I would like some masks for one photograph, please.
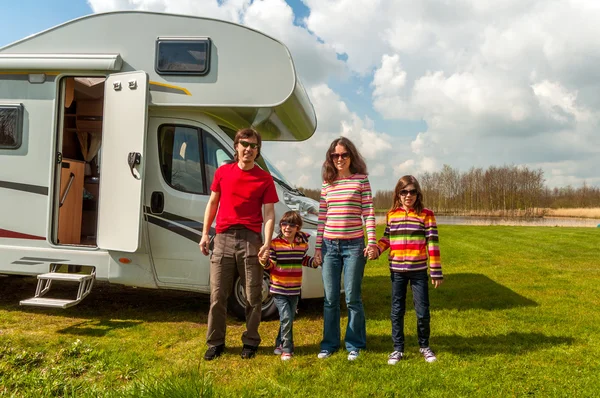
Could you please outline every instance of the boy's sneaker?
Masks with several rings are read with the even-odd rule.
[[[241,354],[241,358],[244,359],[250,359],[255,357],[258,347],[244,344],[243,347]]]
[[[283,349],[282,345],[280,345],[276,347],[273,352],[274,352],[275,355],[281,355],[283,353]]]
[[[396,365],[399,361],[403,359],[403,352],[399,351],[393,351],[388,357],[388,362],[386,362],[390,365]]]
[[[282,361],[286,361],[292,359],[293,355],[292,353],[285,353],[285,352],[281,354],[281,359]]]
[[[359,355],[359,351],[357,350],[352,350],[354,351],[350,351],[347,358],[349,362],[350,361],[353,361],[357,359]]]
[[[428,362],[433,362],[437,360],[437,358],[434,352],[428,347],[424,348],[420,348],[420,352],[424,357],[427,363]]]
[[[214,346],[209,347],[204,356],[204,359],[208,361],[212,360],[222,355],[225,347],[223,343],[222,345]]]
[[[320,359],[324,359],[329,358],[332,354],[333,353],[327,350],[321,350],[318,355],[319,360]]]

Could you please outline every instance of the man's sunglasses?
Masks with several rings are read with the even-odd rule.
[[[239,143],[240,144],[245,148],[251,147],[249,148],[253,149],[256,149],[260,146],[256,143],[252,143],[247,141],[240,140]]]
[[[289,226],[289,227],[293,228],[297,227],[297,224],[293,223],[285,222],[281,222],[280,224],[282,228],[285,227]]]
[[[340,158],[344,160],[348,159],[350,156],[351,155],[347,152],[345,152],[340,154],[338,153],[331,153],[330,155],[332,159],[332,160],[336,160]]]
[[[411,196],[416,196],[418,194],[418,190],[416,189],[406,190],[404,189],[400,191],[400,196],[408,196],[406,195],[411,194]]]

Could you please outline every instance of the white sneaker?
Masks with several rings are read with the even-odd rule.
[[[275,355],[281,355],[283,352],[283,347],[280,345],[276,347],[273,352],[274,352]]]
[[[347,358],[349,362],[350,361],[353,361],[357,359],[359,355],[359,351],[355,350],[351,351],[350,351]]]
[[[399,361],[403,359],[403,352],[397,351],[393,351],[388,357],[388,362],[386,362],[390,365],[396,365]]]
[[[320,359],[324,359],[329,358],[332,354],[332,352],[325,350],[323,350],[319,352],[318,357]]]
[[[291,359],[292,359],[293,355],[292,353],[282,353],[281,356],[281,360],[283,361],[287,361]]]
[[[438,359],[437,358],[435,354],[430,348],[431,347],[428,347],[424,348],[420,348],[420,352],[424,357],[427,363],[428,362],[434,362]]]

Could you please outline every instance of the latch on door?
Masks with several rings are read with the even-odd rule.
[[[141,162],[141,154],[137,152],[130,152],[128,155],[128,165],[129,165],[132,176],[137,179],[141,179],[134,173],[134,168],[135,166],[140,164]]]

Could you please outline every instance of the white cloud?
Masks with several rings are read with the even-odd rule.
[[[267,144],[278,149],[269,152],[282,168],[303,168],[289,177],[293,182],[318,186],[321,163],[330,141],[341,134],[353,139],[367,160],[375,184],[383,189],[392,187],[398,174],[437,170],[445,163],[462,170],[493,165],[516,164],[543,168],[549,186],[581,183],[600,184],[596,158],[600,150],[600,95],[600,24],[600,2],[593,0],[507,0],[488,2],[477,0],[446,1],[442,0],[301,0],[311,10],[301,26],[294,25],[295,16],[291,7],[282,0],[88,0],[94,12],[118,9],[141,9],[209,16],[228,20],[254,27],[285,42],[290,49],[318,116],[318,133],[307,142],[296,144]],[[424,121],[427,127],[415,132],[381,131],[379,117],[402,124],[408,120]],[[357,87],[343,87],[344,97],[330,89],[360,80]],[[348,55],[346,61],[339,60],[336,53]]]

